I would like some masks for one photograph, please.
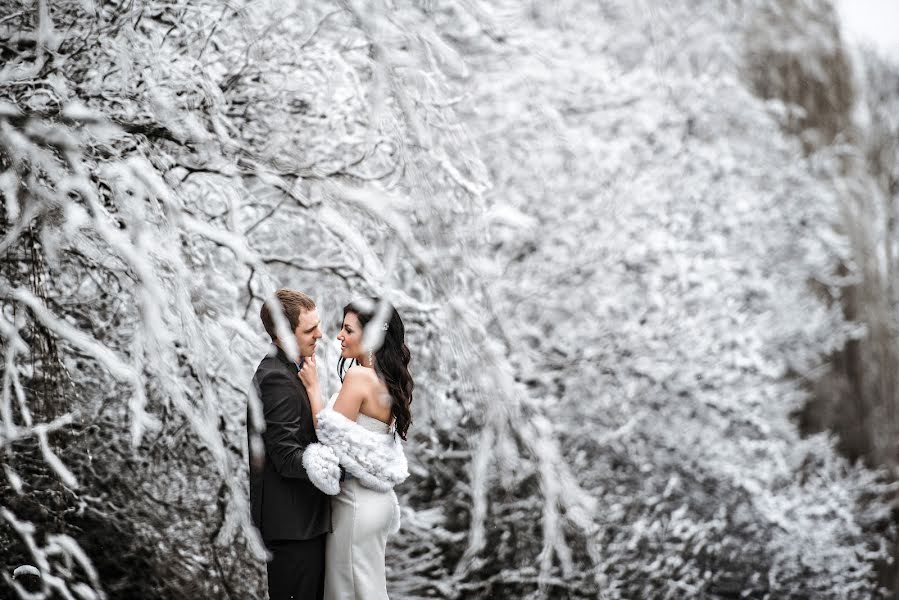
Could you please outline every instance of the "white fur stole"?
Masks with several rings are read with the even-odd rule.
[[[327,494],[333,495],[339,492],[339,474],[336,481],[333,471],[315,468],[319,462],[329,463],[332,452],[338,457],[339,463],[365,487],[382,492],[388,492],[408,477],[408,466],[400,439],[392,433],[378,433],[370,431],[331,408],[324,408],[317,416],[317,435],[320,443],[309,445],[304,453],[304,466],[310,454],[309,463],[313,468],[306,467],[312,483]]]

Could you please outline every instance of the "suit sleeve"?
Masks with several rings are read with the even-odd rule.
[[[310,480],[302,462],[303,453],[310,442],[304,442],[300,433],[304,415],[301,411],[309,412],[304,398],[298,398],[295,386],[284,373],[273,372],[266,375],[259,383],[259,395],[262,405],[266,429],[261,433],[266,453],[271,460],[277,473],[285,477]]]

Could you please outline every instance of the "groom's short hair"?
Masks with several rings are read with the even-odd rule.
[[[315,309],[316,305],[313,299],[307,295],[301,292],[284,288],[280,288],[274,293],[280,304],[292,332],[295,331],[298,325],[300,315],[305,311],[310,311]],[[273,341],[277,340],[276,327],[271,312],[267,303],[263,303],[260,314],[265,330]]]

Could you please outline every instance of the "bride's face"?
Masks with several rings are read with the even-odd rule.
[[[344,317],[342,327],[337,337],[341,344],[341,357],[359,359],[363,356],[362,341],[363,329],[360,324],[358,317],[355,313],[349,312]]]

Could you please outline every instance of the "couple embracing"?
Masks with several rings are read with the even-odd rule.
[[[340,333],[341,357],[337,368],[343,385],[326,403],[322,399],[315,359],[316,342],[322,337],[319,316],[313,299],[300,292],[280,288],[275,295],[294,337],[299,356],[289,357],[277,335],[275,322],[267,303],[261,309],[262,324],[274,343],[270,353],[260,362],[252,382],[262,408],[262,419],[248,418],[250,457],[250,492],[252,517],[272,558],[266,567],[270,600],[324,600],[387,599],[385,553],[388,535],[399,530],[399,508],[393,488],[409,475],[400,439],[405,439],[411,421],[412,379],[407,367],[411,356],[404,342],[404,325],[395,309],[380,311],[377,301],[354,302],[344,307]],[[366,337],[383,340],[372,353],[362,345],[366,326],[379,328]]]

